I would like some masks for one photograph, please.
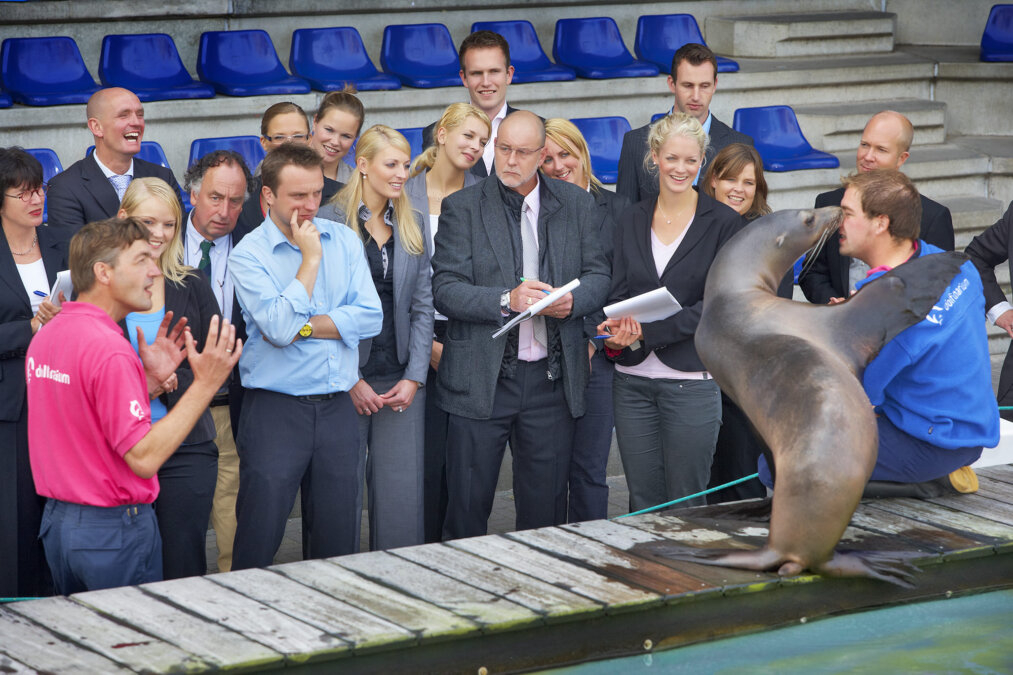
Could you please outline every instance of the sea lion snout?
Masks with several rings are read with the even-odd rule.
[[[816,230],[825,231],[829,234],[837,230],[843,220],[843,210],[837,206],[829,206],[809,211],[806,217],[806,225]]]

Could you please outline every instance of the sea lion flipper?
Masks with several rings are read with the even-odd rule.
[[[921,571],[918,567],[912,564],[903,554],[878,552],[857,552],[845,553],[835,552],[832,558],[819,567],[816,571],[825,576],[852,577],[863,577],[876,579],[906,588],[914,588],[914,574]]]
[[[932,310],[968,258],[963,252],[945,252],[936,254],[925,255],[897,267],[864,286],[845,303],[836,307],[828,324],[830,335],[840,353],[848,360],[856,374],[860,374],[866,365],[877,355],[884,345],[905,329],[924,319]]]

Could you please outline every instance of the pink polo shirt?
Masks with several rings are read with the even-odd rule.
[[[131,471],[123,456],[150,431],[150,408],[143,365],[117,325],[102,309],[88,303],[66,302],[60,312],[34,336],[27,351],[26,368],[28,411],[28,436],[31,465],[37,492],[43,496],[74,503],[105,507],[153,502],[159,493],[157,477],[143,479]]]

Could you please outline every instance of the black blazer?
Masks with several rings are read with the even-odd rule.
[[[165,311],[173,311],[173,323],[183,316],[188,319],[187,325],[194,339],[198,350],[204,350],[209,324],[212,316],[220,315],[218,303],[209,285],[199,272],[185,277],[181,284],[177,284],[165,279]],[[176,371],[179,386],[174,392],[161,394],[160,399],[170,411],[192,383],[194,378],[189,363],[185,358]],[[183,446],[206,442],[214,439],[216,434],[214,423],[209,409],[205,409],[193,429],[184,441]],[[129,340],[125,318],[119,323],[125,337]]]
[[[806,274],[800,276],[799,284],[806,298],[813,304],[827,304],[833,296],[847,298],[849,289],[849,274],[851,258],[840,254],[838,236],[831,236],[813,261],[806,261],[809,268]],[[922,218],[919,238],[949,252],[954,249],[954,234],[951,215],[946,207],[920,194],[922,209]],[[840,205],[846,188],[842,187],[835,190],[818,195],[815,201],[815,208]]]
[[[656,198],[659,191],[659,182],[656,174],[649,173],[645,167],[645,157],[649,154],[648,137],[651,124],[627,132],[624,136],[618,166],[616,193],[624,197],[632,204],[643,200]],[[711,122],[709,144],[706,151],[705,162],[700,174],[702,179],[707,162],[711,161],[720,150],[732,143],[741,143],[752,146],[754,142],[752,138],[729,127],[714,116]]]
[[[590,193],[594,198],[596,207],[593,218],[597,225],[600,241],[610,267],[612,263],[614,241],[617,223],[621,222],[631,205],[625,198],[604,188],[598,189],[592,188]],[[599,310],[585,317],[585,336],[590,339],[597,334],[597,327],[605,318],[604,313]],[[596,349],[600,351],[603,347],[601,340],[594,342]]]
[[[30,323],[34,315],[6,237],[0,233],[0,422],[15,422],[19,420],[26,399],[25,352],[33,336]],[[68,241],[62,232],[41,225],[37,229],[39,246],[49,285],[44,291],[48,294],[58,272],[68,268]]]
[[[613,256],[612,286],[609,304],[666,286],[684,308],[672,317],[659,321],[641,324],[644,336],[643,343],[637,350],[626,349],[614,360],[617,364],[632,366],[640,363],[653,351],[665,365],[675,369],[690,372],[706,370],[694,347],[695,332],[700,320],[705,282],[711,264],[720,248],[743,227],[744,221],[736,211],[700,192],[694,219],[681,244],[667,264],[660,278],[657,273],[652,250],[651,225],[656,199],[640,201],[628,210],[616,233]]]
[[[423,128],[423,148],[427,148],[434,143],[434,136],[438,120]],[[482,178],[487,177],[490,175],[486,170],[485,163],[481,159],[471,168],[470,173]],[[506,111],[506,116],[518,110],[507,104]],[[489,143],[494,142],[495,138],[490,138]],[[495,165],[493,163],[493,170]]]
[[[69,229],[71,235],[88,223],[114,217],[119,209],[120,202],[112,185],[99,167],[92,153],[50,179],[47,197],[48,222],[50,226]],[[157,177],[167,182],[177,194],[181,194],[180,188],[172,172],[167,168],[134,157],[134,178]]]

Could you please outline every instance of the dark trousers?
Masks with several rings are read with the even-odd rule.
[[[425,543],[441,542],[448,501],[448,491],[446,469],[448,414],[436,405],[434,396],[429,395],[425,400],[423,487],[424,535]],[[426,390],[432,392],[436,386],[437,372],[430,367],[427,375]]]
[[[444,535],[447,540],[486,534],[505,445],[510,439],[513,462],[513,485],[516,508],[516,530],[563,524],[566,516],[566,488],[573,436],[574,421],[565,400],[562,382],[549,381],[546,376],[546,360],[532,363],[518,362],[514,378],[499,378],[494,396],[493,409],[489,419],[476,420],[450,414],[448,423],[447,464],[449,499]]]
[[[181,446],[163,465],[158,472],[160,491],[154,504],[163,546],[163,574],[165,579],[204,575],[207,569],[206,550],[206,537],[217,479],[218,450],[213,440],[204,443]]]
[[[569,490],[567,523],[607,518],[609,488],[605,481],[614,425],[612,391],[614,365],[599,351],[592,357],[590,378],[586,392],[586,410],[584,415],[576,420],[573,446],[569,470],[568,485]]]
[[[151,504],[143,504],[108,507],[87,506],[49,499],[44,509],[40,534],[58,594],[68,595],[73,593],[154,582],[162,579],[162,547],[156,517]]]
[[[346,391],[320,401],[263,390],[249,389],[244,396],[237,446],[240,458],[240,483],[237,501],[237,526],[233,556],[233,570],[270,566],[281,542],[288,517],[294,505],[296,493],[302,490],[303,552],[305,558],[324,558],[352,553],[358,550],[361,496],[358,416]]]
[[[756,472],[758,460],[762,453],[763,442],[756,435],[746,416],[734,402],[722,392],[722,425],[720,429],[710,475],[709,488],[726,483]],[[766,496],[766,489],[758,479],[754,479],[707,495],[707,503],[712,504],[762,497]]]

